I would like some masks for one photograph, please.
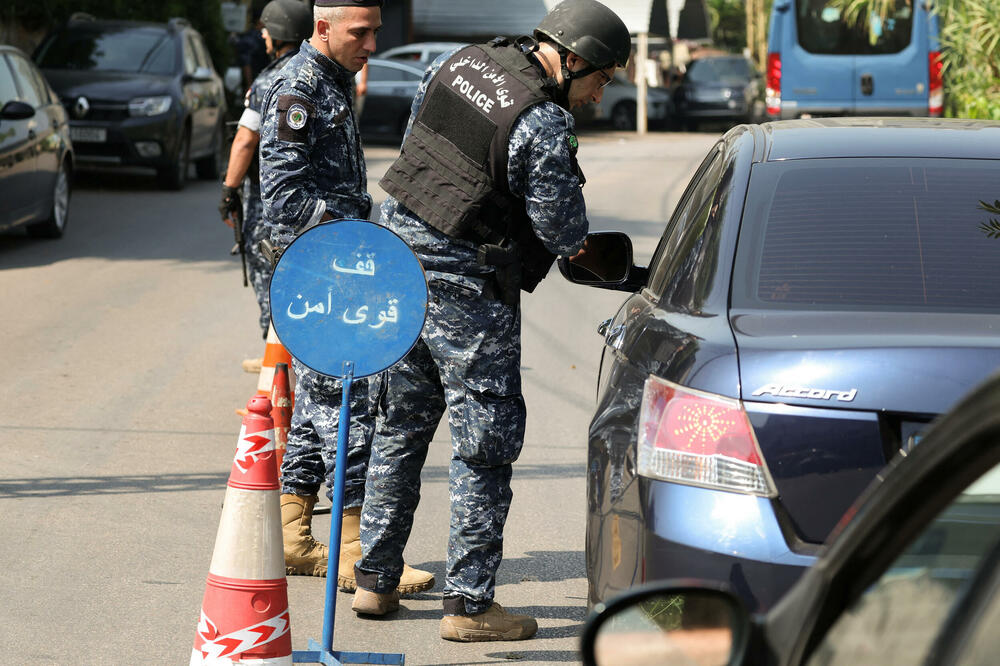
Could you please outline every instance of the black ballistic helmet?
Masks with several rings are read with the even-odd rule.
[[[565,0],[554,7],[541,21],[535,31],[535,38],[540,39],[547,38],[581,57],[596,69],[605,69],[613,64],[617,67],[625,67],[631,53],[631,38],[628,29],[615,12],[596,0]]]
[[[273,40],[298,44],[300,42],[311,37],[313,30],[313,15],[308,2],[301,0],[271,0],[264,8],[261,15],[261,20]]]

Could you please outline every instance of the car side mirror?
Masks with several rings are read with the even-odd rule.
[[[644,286],[648,273],[648,269],[633,265],[633,251],[630,237],[623,232],[596,232],[588,234],[582,250],[576,256],[560,258],[558,263],[561,272],[566,279],[577,284],[624,291],[635,291]]]
[[[744,663],[751,627],[750,616],[739,599],[723,587],[689,581],[662,581],[639,587],[595,608],[596,615],[591,616],[584,628],[582,642],[583,663],[587,666],[624,666],[646,664],[697,664],[701,666],[728,666]]]
[[[202,66],[195,69],[195,71],[190,75],[190,79],[201,82],[209,81],[213,80],[212,71],[209,67]]]
[[[0,110],[0,119],[9,120],[23,120],[32,118],[35,114],[35,108],[29,104],[21,101],[12,100],[6,103]]]

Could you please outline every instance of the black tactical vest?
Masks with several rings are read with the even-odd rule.
[[[530,106],[553,99],[551,82],[519,47],[505,40],[495,40],[487,44],[470,46],[461,50],[444,63],[429,84],[424,100],[398,158],[379,183],[384,190],[426,222],[445,234],[479,243],[498,243],[532,234],[525,210],[525,202],[510,194],[507,176],[509,134],[516,119]],[[545,252],[544,265],[522,253],[525,273],[546,273],[554,257]],[[521,286],[530,292],[538,280],[531,280]]]

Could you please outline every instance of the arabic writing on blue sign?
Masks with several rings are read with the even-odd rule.
[[[341,220],[322,224],[307,230],[288,246],[276,267],[270,285],[272,320],[278,337],[292,356],[316,372],[342,378],[344,361],[354,363],[353,377],[364,377],[388,368],[407,353],[420,335],[426,314],[427,290],[424,273],[416,257],[403,240],[384,227],[362,220]]]

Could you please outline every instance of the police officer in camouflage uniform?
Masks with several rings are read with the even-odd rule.
[[[262,222],[262,206],[260,194],[260,173],[258,157],[263,96],[281,69],[298,51],[300,43],[312,35],[312,14],[307,4],[301,0],[270,0],[261,13],[262,33],[268,52],[274,59],[256,78],[246,93],[243,112],[232,144],[228,166],[223,185],[220,211],[226,224],[236,224],[242,216],[242,238],[249,276],[260,310],[259,324],[265,337],[270,323],[270,313],[268,291],[272,265],[262,254],[259,248],[260,241],[270,237],[267,228]]]
[[[520,289],[531,291],[548,271],[556,255],[575,255],[583,246],[588,230],[571,108],[599,101],[616,68],[625,66],[631,48],[629,31],[615,13],[596,0],[567,0],[554,7],[538,26],[534,38],[498,39],[443,55],[430,66],[418,91],[400,155],[380,183],[390,196],[381,207],[383,223],[407,241],[420,258],[427,275],[430,297],[423,334],[409,354],[386,373],[386,393],[380,404],[362,519],[363,556],[356,566],[358,588],[352,608],[360,614],[382,615],[399,608],[395,588],[419,495],[420,473],[430,441],[443,413],[447,410],[453,446],[449,483],[451,514],[441,638],[462,641],[527,639],[538,627],[532,617],[509,613],[494,601],[495,574],[502,558],[502,534],[511,500],[510,476],[524,439],[525,411],[520,379]]]
[[[354,78],[375,48],[375,33],[381,24],[381,0],[315,0],[312,36],[279,72],[264,96],[260,148],[262,201],[271,244],[280,252],[301,232],[317,222],[341,218],[367,219],[371,211],[364,158],[351,100]],[[338,380],[318,374],[293,360],[296,377],[296,398],[281,473],[281,508],[287,573],[326,576],[328,548],[311,537],[311,516],[321,483],[328,479],[328,494],[332,494],[342,384]],[[368,381],[356,380],[352,385],[350,426],[338,584],[349,592],[355,587],[353,563],[361,556],[359,528],[374,417],[368,397]],[[408,568],[399,582],[400,592],[418,592],[434,586],[432,574]]]

